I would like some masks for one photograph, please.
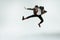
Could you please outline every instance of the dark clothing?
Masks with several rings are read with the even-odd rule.
[[[38,10],[37,12],[35,8],[27,8],[27,10],[33,10],[34,15],[32,15],[25,18],[27,19],[33,17],[37,17],[42,21],[38,24],[40,24],[44,21],[42,17],[43,16],[40,16],[45,13],[47,12],[45,11],[43,6],[38,7],[41,9],[41,15],[40,15],[37,15]],[[44,11],[43,12],[43,10],[44,10]]]
[[[27,10],[33,10],[34,15],[29,16],[25,18],[23,16],[23,19],[29,19],[27,18],[37,17],[41,20],[39,24],[40,27],[41,22],[42,24],[44,20],[43,19],[41,15],[47,12],[46,9],[45,11],[43,6],[39,6],[41,7],[37,7],[41,9],[41,14],[39,15],[37,15],[38,10],[35,8],[27,8]]]
[[[43,21],[43,19],[41,15],[32,15],[25,18],[27,19],[33,17],[37,17],[41,20],[40,25]]]
[[[41,15],[47,12],[46,10],[44,10],[44,6],[40,6],[39,8],[41,9]],[[37,15],[38,10],[37,12],[35,8],[27,8],[27,10],[33,10],[34,15]],[[44,10],[44,11],[43,10]]]
[[[37,15],[38,9],[37,12],[35,8],[27,8],[27,10],[33,10],[34,15]]]

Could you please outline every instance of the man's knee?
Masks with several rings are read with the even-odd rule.
[[[41,20],[41,23],[45,21],[43,20]]]

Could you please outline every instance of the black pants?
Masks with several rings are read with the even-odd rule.
[[[32,15],[25,18],[27,19],[33,17],[37,17],[42,21],[38,24],[41,24],[43,21],[43,19],[41,15]]]

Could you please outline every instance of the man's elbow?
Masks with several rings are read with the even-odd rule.
[[[44,13],[47,13],[47,11],[44,11]]]
[[[48,12],[44,10],[44,13],[43,11],[41,15],[45,14],[46,13]]]

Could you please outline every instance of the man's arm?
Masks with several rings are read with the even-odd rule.
[[[24,6],[25,9],[30,10],[34,10],[34,8],[25,8]]]
[[[43,10],[41,15],[42,15],[46,13],[48,12],[45,10]]]

